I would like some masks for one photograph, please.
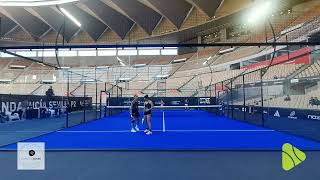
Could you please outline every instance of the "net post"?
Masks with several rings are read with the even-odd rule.
[[[97,112],[98,108],[97,110],[98,106],[97,104],[98,102],[98,89],[97,76],[96,67],[95,70],[95,119],[98,119],[98,110]]]
[[[163,119],[162,117],[163,125],[163,132],[166,132],[165,121],[165,113],[162,109],[162,115]]]
[[[70,95],[70,81],[69,72],[68,70],[67,77],[67,101],[68,103],[66,111],[66,128],[69,128],[69,109],[71,109],[70,97],[69,93]]]
[[[261,102],[261,112],[262,116],[261,114],[262,122],[262,126],[265,127],[264,112],[264,100],[263,95],[264,97],[263,88],[263,72],[264,71],[260,70],[260,82],[261,86],[260,84]]]
[[[243,109],[244,107],[243,112],[243,119],[245,122],[246,116],[246,94],[245,89],[246,91],[245,87],[246,89],[245,84],[245,77],[246,76],[242,75],[243,90]]]
[[[102,91],[100,91],[100,102],[99,111],[100,113],[99,112],[100,118],[101,120],[102,116]]]
[[[230,100],[231,104],[231,117],[233,120],[234,116],[234,113],[233,108],[234,110],[233,101],[233,79],[231,79],[231,86],[230,90],[231,96],[231,102]]]
[[[84,104],[83,105],[84,109],[83,113],[84,119],[84,123],[86,123],[86,84],[84,81],[84,94],[83,92],[84,98]]]

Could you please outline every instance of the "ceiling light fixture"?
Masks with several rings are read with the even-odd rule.
[[[268,16],[271,11],[272,13],[272,7],[270,7],[274,4],[270,1],[268,1],[262,2],[258,1],[256,5],[253,7],[252,8],[250,13],[249,14],[248,19],[247,21],[252,24],[253,24],[260,21],[264,18]]]
[[[118,57],[116,57],[118,61],[123,61]]]
[[[118,62],[122,65],[120,66],[125,66],[125,65],[122,61]]]
[[[125,66],[125,65],[122,60],[118,57],[117,58],[117,59],[121,66]]]

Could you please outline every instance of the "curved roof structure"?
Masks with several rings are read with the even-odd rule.
[[[186,41],[191,38],[189,34],[195,36],[199,29],[203,31],[207,26],[200,28],[209,23],[215,25],[217,20],[221,21],[222,17],[235,14],[245,8],[249,7],[254,2],[251,0],[147,0],[28,0],[10,1],[0,0],[0,16],[1,20],[0,33],[1,40],[9,40],[8,43],[31,43],[29,42],[55,43],[58,31],[67,43],[113,43],[130,42],[154,39],[157,41],[166,40],[176,34],[174,41],[178,43]],[[77,25],[60,10],[64,9],[75,19],[79,22]],[[288,0],[278,0],[279,7],[288,5]],[[293,0],[289,3],[294,3],[308,0]],[[27,2],[34,2],[27,4],[30,6],[18,6]],[[15,3],[14,6],[9,6],[10,2]],[[41,2],[41,4],[32,4]]]
[[[168,27],[168,31],[177,31],[183,27],[183,25],[193,13],[200,17],[205,16],[205,21],[212,19],[223,1],[221,0],[132,0],[82,0],[78,1],[74,0],[58,0],[4,1],[0,0],[0,15],[2,18],[2,23],[1,36],[5,37],[19,27],[26,33],[30,35],[36,41],[40,40],[52,31],[58,32],[63,24],[63,32],[65,40],[69,42],[79,34],[86,34],[95,42],[99,40],[105,33],[113,33],[118,36],[120,40],[124,39],[137,28],[148,36],[152,35],[155,30],[160,24],[164,24]],[[80,22],[82,26],[78,27],[67,18],[64,15],[60,10],[60,7],[64,9]],[[39,5],[35,6],[28,2],[39,3]],[[193,20],[196,25],[199,20]],[[47,6],[43,6],[45,2],[48,2]],[[198,13],[201,12],[202,16]],[[25,5],[27,2],[28,6]]]

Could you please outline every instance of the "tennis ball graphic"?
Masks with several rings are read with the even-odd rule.
[[[306,160],[306,156],[304,152],[301,151],[295,147],[288,143],[285,143],[282,147],[282,168],[287,171],[291,170],[293,168],[301,163]]]

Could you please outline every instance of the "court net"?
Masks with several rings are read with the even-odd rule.
[[[201,111],[213,113],[219,113],[219,111],[221,107],[220,105],[200,105],[196,106],[192,105],[193,106],[154,106],[152,110],[152,116],[155,117],[166,117],[170,116],[171,117],[175,116],[177,117],[190,116],[190,113],[194,113],[198,111]],[[130,106],[106,106],[106,111],[108,116],[129,116],[130,114]],[[144,106],[139,106],[139,110],[140,116],[144,116]]]

